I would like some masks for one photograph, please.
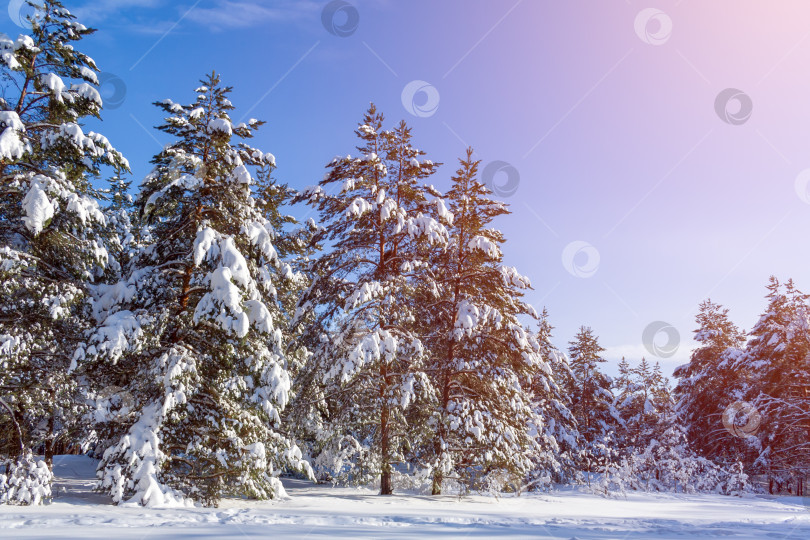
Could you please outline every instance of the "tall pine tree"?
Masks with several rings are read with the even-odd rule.
[[[751,472],[766,473],[771,481],[771,490],[805,494],[804,484],[810,472],[810,309],[807,295],[797,289],[792,279],[783,284],[772,276],[768,285],[768,306],[750,333],[751,338],[744,354],[733,363],[732,369],[742,375],[739,387],[744,399],[750,403],[761,417],[759,428],[747,441],[757,455]]]
[[[531,390],[537,413],[544,419],[543,430],[545,439],[555,448],[554,459],[550,461],[542,453],[537,455],[533,481],[539,484],[545,483],[548,478],[557,483],[568,483],[578,480],[577,463],[577,455],[581,439],[576,420],[571,411],[573,397],[567,390],[574,387],[574,375],[566,355],[552,343],[554,327],[550,324],[548,311],[545,307],[540,315],[537,337],[541,357],[550,368],[550,375],[543,370],[532,381]]]
[[[314,281],[301,300],[299,317],[309,317],[303,339],[312,353],[306,369],[313,399],[303,401],[308,422],[317,427],[316,465],[332,474],[362,482],[379,477],[381,494],[393,493],[393,465],[401,461],[412,436],[405,414],[410,405],[431,395],[430,382],[424,370],[425,346],[412,327],[420,315],[413,301],[415,288],[426,273],[426,245],[447,243],[447,230],[439,220],[433,192],[423,185],[437,167],[432,161],[419,159],[424,153],[411,146],[411,129],[403,122],[391,131],[383,129],[384,116],[371,105],[356,131],[359,155],[334,158],[320,184],[305,191],[297,199],[309,203],[319,212],[323,227],[312,240],[323,250],[308,267]]]
[[[724,409],[743,395],[733,395],[732,390],[736,387],[741,374],[734,370],[728,360],[740,355],[745,342],[745,336],[729,318],[728,310],[708,299],[701,303],[696,319],[698,325],[693,339],[700,345],[692,353],[689,363],[676,368],[673,375],[680,380],[674,390],[676,403],[675,410],[686,431],[688,437],[696,451],[709,458],[720,458],[728,455],[737,444],[732,435],[724,429],[722,418]]]
[[[224,494],[266,499],[284,493],[277,475],[284,468],[307,471],[299,450],[281,433],[280,416],[289,399],[290,383],[284,351],[283,315],[276,284],[290,276],[274,245],[276,232],[256,198],[257,183],[251,169],[266,172],[275,166],[275,158],[245,143],[263,122],[233,125],[229,113],[234,107],[228,99],[231,88],[222,86],[218,75],[212,74],[196,89],[197,99],[188,106],[168,100],[155,104],[168,115],[160,130],[177,139],[153,159],[154,168],[144,181],[136,205],[143,219],[150,224],[152,243],[138,252],[124,281],[101,290],[95,307],[100,326],[87,344],[87,357],[96,380],[124,391],[135,401],[130,408],[124,400],[101,397],[97,412],[101,424],[113,427],[119,439],[104,452],[99,471],[101,485],[117,502],[132,501],[146,505],[183,503],[190,499],[215,506]]]
[[[595,471],[597,466],[604,464],[612,455],[614,444],[610,441],[615,437],[618,421],[618,415],[613,405],[613,395],[611,391],[611,380],[598,368],[605,360],[601,355],[605,350],[598,342],[598,338],[590,327],[582,326],[569,345],[570,364],[574,376],[567,391],[571,394],[571,411],[577,421],[578,430],[582,438],[579,460],[580,468],[590,473]]]
[[[87,117],[100,117],[102,102],[98,91],[97,66],[73,44],[94,32],[76,21],[74,16],[57,0],[30,3],[33,12],[30,35],[21,35],[15,40],[0,34],[0,68],[3,80],[3,97],[0,104],[0,343],[0,454],[13,463],[25,459],[35,446],[43,446],[48,464],[60,438],[66,437],[77,424],[84,403],[76,378],[71,374],[73,353],[90,323],[86,301],[89,284],[103,279],[110,268],[110,257],[105,240],[106,222],[92,184],[106,166],[123,172],[129,165],[102,134],[85,132],[81,122]]]
[[[635,368],[630,368],[624,358],[619,366],[620,377],[614,383],[615,407],[621,419],[617,434],[616,441],[620,451],[624,453],[646,447],[650,440],[659,435],[667,428],[670,421],[673,403],[668,380],[664,376],[658,363],[651,367],[644,357]]]
[[[433,426],[433,494],[441,494],[443,478],[448,475],[466,485],[495,487],[506,479],[522,483],[533,467],[533,458],[541,453],[552,454],[556,447],[554,440],[541,440],[542,421],[525,389],[531,383],[544,390],[552,387],[551,371],[540,354],[540,346],[534,334],[526,330],[520,320],[521,316],[538,317],[534,309],[520,299],[531,283],[514,268],[504,265],[501,248],[505,241],[502,233],[490,225],[496,218],[509,214],[507,205],[493,199],[485,185],[477,180],[479,161],[473,160],[471,147],[452,178],[446,200],[453,217],[448,246],[436,252],[432,279],[427,281],[429,299],[423,306],[425,329],[431,354],[428,371],[438,394],[434,415],[428,422]]]

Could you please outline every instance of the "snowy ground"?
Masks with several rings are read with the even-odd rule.
[[[58,493],[51,505],[36,508],[0,506],[0,538],[106,538],[123,539],[158,538],[208,539],[223,538],[298,538],[343,537],[404,538],[425,536],[445,538],[458,537],[481,538],[485,537],[587,539],[682,539],[692,537],[722,537],[732,539],[810,539],[810,512],[798,498],[781,498],[629,494],[627,498],[607,499],[575,491],[543,495],[495,498],[481,496],[457,497],[400,496],[380,497],[368,490],[324,487],[296,481],[284,481],[291,497],[287,500],[263,502],[225,501],[219,509],[167,509],[119,508],[108,505],[108,498],[90,491],[95,463],[84,457],[60,456],[55,459]]]

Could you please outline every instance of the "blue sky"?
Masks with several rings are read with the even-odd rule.
[[[484,165],[499,161],[501,172],[490,179],[515,213],[497,223],[507,235],[506,260],[531,278],[535,288],[527,297],[539,309],[548,306],[558,345],[564,348],[581,324],[592,326],[611,359],[659,359],[667,372],[688,358],[697,305],[708,296],[730,308],[733,320],[748,330],[763,309],[767,276],[790,277],[810,292],[805,236],[810,220],[808,177],[801,172],[810,167],[810,38],[810,6],[800,1],[643,2],[632,0],[550,2],[539,0],[350,1],[340,5],[322,1],[182,0],[67,1],[66,6],[99,31],[82,45],[106,75],[102,91],[108,103],[103,122],[89,125],[109,138],[131,161],[135,185],[149,170],[149,158],[170,140],[152,128],[162,120],[154,100],[191,101],[197,80],[215,68],[234,89],[235,118],[253,117],[268,121],[253,143],[277,156],[277,177],[298,189],[318,182],[331,156],[354,152],[353,129],[370,101],[374,101],[392,124],[404,118],[413,127],[416,145],[444,164],[433,183],[444,188],[467,144],[473,146]],[[660,320],[680,332],[678,351],[662,359],[645,350],[642,336],[647,326]],[[16,36],[17,2],[12,1],[0,31]],[[655,342],[664,346],[669,335],[663,330]]]

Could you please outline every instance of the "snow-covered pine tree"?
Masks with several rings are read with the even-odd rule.
[[[751,337],[744,355],[737,357],[730,369],[741,376],[742,380],[738,385],[745,401],[749,402],[761,417],[759,428],[747,441],[758,454],[752,465],[752,472],[768,474],[771,484],[770,491],[785,491],[803,495],[805,482],[810,472],[810,311],[807,295],[798,290],[791,279],[782,284],[772,276],[768,285],[768,306],[750,333]]]
[[[115,274],[116,280],[120,278],[123,271],[134,256],[141,243],[141,228],[139,223],[133,221],[134,200],[130,192],[131,180],[127,179],[119,171],[109,179],[109,186],[103,195],[107,202],[103,210],[108,226],[107,230],[109,247],[112,259],[110,264]]]
[[[99,327],[86,346],[87,361],[95,368],[95,378],[120,391],[102,395],[97,406],[97,421],[119,425],[117,442],[105,450],[99,469],[100,487],[111,494],[115,503],[132,502],[147,505],[187,504],[190,499],[214,506],[224,494],[268,499],[284,493],[277,475],[284,468],[307,470],[299,451],[280,431],[280,415],[288,401],[290,382],[283,353],[282,312],[276,297],[276,285],[286,271],[274,246],[275,232],[256,200],[254,176],[248,168],[268,170],[275,166],[275,158],[244,143],[262,123],[255,120],[234,125],[228,113],[234,108],[228,98],[231,88],[222,86],[217,74],[211,74],[196,91],[196,101],[186,106],[167,100],[155,104],[169,116],[159,129],[177,139],[153,159],[154,168],[144,181],[136,205],[143,219],[151,225],[152,243],[138,252],[124,281],[101,290],[95,306]]]
[[[630,366],[625,357],[622,357],[618,365],[618,371],[619,375],[613,382],[613,389],[617,396],[620,396],[625,393],[631,392],[631,383]]]
[[[486,186],[477,180],[479,161],[473,159],[473,150],[468,148],[445,196],[449,211],[449,245],[436,251],[432,263],[432,279],[425,281],[425,302],[421,303],[423,330],[431,354],[427,370],[438,393],[438,400],[429,424],[434,430],[432,441],[433,494],[441,494],[444,477],[451,477],[468,488],[500,487],[492,484],[508,480],[521,486],[533,468],[533,460],[544,461],[550,470],[555,466],[556,442],[551,434],[544,432],[527,388],[533,383],[549,399],[554,385],[550,368],[540,354],[540,345],[533,333],[526,330],[520,320],[522,316],[537,318],[535,310],[521,299],[531,282],[514,268],[503,264],[502,246],[506,242],[503,234],[492,226],[493,220],[510,213],[506,204],[495,200]]]
[[[260,169],[256,176],[256,200],[258,208],[275,232],[274,244],[280,264],[274,270],[278,276],[274,283],[281,316],[275,322],[285,336],[285,356],[291,383],[289,402],[282,415],[282,423],[296,445],[306,450],[317,427],[307,422],[307,415],[300,413],[308,409],[295,404],[311,399],[313,386],[307,379],[308,372],[304,369],[309,355],[307,347],[301,342],[301,332],[305,324],[300,324],[293,328],[291,323],[295,317],[298,301],[311,282],[306,273],[314,249],[311,245],[312,236],[318,230],[314,220],[309,219],[301,226],[296,218],[281,211],[295,198],[298,192],[273,178],[271,169]],[[311,322],[311,313],[305,319]]]
[[[279,322],[284,324],[286,333],[289,323],[293,320],[299,298],[308,285],[309,280],[303,271],[308,264],[308,258],[314,253],[310,246],[312,236],[318,228],[310,218],[302,227],[294,216],[284,213],[282,210],[289,205],[298,193],[287,185],[276,180],[272,177],[273,167],[258,170],[255,178],[256,188],[256,206],[275,233],[273,244],[277,252],[279,265],[272,270],[279,274],[279,278],[275,280],[276,293],[283,316]]]
[[[612,380],[612,390],[614,397],[614,406],[619,414],[621,420],[617,429],[615,440],[618,452],[623,453],[631,446],[629,430],[627,424],[636,391],[636,386],[633,380],[632,371],[629,363],[624,356],[618,364],[618,377]]]
[[[649,425],[654,429],[647,429],[653,436],[657,433],[654,426],[664,418],[670,418],[673,416],[675,404],[672,387],[669,379],[663,373],[660,362],[657,361],[653,366],[649,381],[649,385],[651,389],[650,398],[653,408],[651,412]],[[655,423],[651,422],[655,418]]]
[[[309,267],[313,282],[300,303],[299,317],[309,317],[303,337],[312,353],[304,374],[312,387],[302,394],[301,411],[317,432],[318,443],[313,449],[316,468],[333,477],[362,483],[379,477],[381,494],[393,493],[392,475],[394,464],[402,460],[403,445],[413,444],[416,432],[406,424],[405,411],[416,401],[431,397],[430,381],[424,371],[425,346],[412,327],[423,307],[414,304],[414,289],[426,275],[426,245],[447,243],[447,231],[437,215],[442,203],[433,202],[433,192],[422,184],[437,168],[432,161],[418,159],[425,153],[411,146],[411,130],[402,122],[393,131],[383,130],[383,116],[372,103],[356,131],[359,155],[334,158],[320,184],[306,189],[296,200],[305,201],[318,210],[323,227],[312,239],[322,250]]]
[[[613,405],[613,395],[611,391],[611,379],[599,369],[599,364],[606,361],[600,354],[606,350],[598,343],[598,339],[591,328],[582,326],[569,345],[570,365],[574,376],[566,390],[571,397],[571,411],[577,422],[578,430],[582,437],[582,443],[580,448],[579,465],[582,470],[591,473],[610,456],[606,455],[606,451],[613,451],[613,444],[607,444],[607,439],[615,435],[620,418]]]
[[[621,419],[616,439],[621,452],[632,452],[633,449],[646,447],[650,440],[660,434],[663,419],[670,417],[673,405],[668,380],[663,375],[657,362],[652,368],[644,357],[635,368],[630,368],[627,362],[623,359],[619,366],[620,377],[614,383],[615,407]]]
[[[549,443],[553,440],[556,445],[553,462],[546,460],[541,452],[536,457],[532,480],[540,489],[547,478],[558,483],[570,483],[579,480],[577,468],[577,454],[581,438],[576,421],[571,411],[571,398],[566,389],[571,387],[574,376],[565,353],[559,350],[552,342],[554,327],[550,324],[548,311],[545,307],[540,315],[537,337],[541,357],[551,371],[550,375],[541,370],[531,385],[532,398],[538,415],[543,419],[543,429],[546,439]]]
[[[674,402],[671,384],[668,378],[664,374],[660,362],[656,361],[652,368],[649,384],[652,389],[651,394],[653,399],[658,401],[660,411],[666,414],[670,414],[674,407]],[[661,406],[666,407],[661,409]]]
[[[110,256],[108,278],[90,287],[91,304],[95,306],[90,333],[96,331],[101,321],[97,318],[115,307],[111,303],[101,309],[97,301],[110,290],[109,286],[124,281],[132,270],[132,263],[139,251],[152,242],[149,234],[150,226],[143,220],[138,219],[133,197],[130,193],[131,181],[118,172],[107,180],[109,185],[100,195],[107,203],[102,210],[107,223],[105,238]],[[121,387],[111,384],[107,375],[97,376],[95,372],[100,364],[93,362],[78,362],[75,373],[84,383],[84,388],[91,406],[83,418],[84,436],[79,442],[82,446],[93,450],[93,457],[100,458],[105,450],[120,436],[121,423],[134,412],[132,395]],[[137,336],[127,336],[126,332],[122,331],[117,336],[111,335],[107,339],[119,340],[118,346],[122,349],[130,345],[128,340],[135,344]],[[108,416],[103,412],[99,412],[98,407],[107,408],[113,404],[118,413]],[[113,421],[99,421],[103,417]],[[78,355],[84,354],[84,345]],[[97,351],[91,349],[91,358]],[[136,332],[136,326],[129,329]],[[113,331],[123,330],[113,327]]]
[[[741,374],[734,371],[729,361],[741,355],[745,339],[744,333],[730,320],[727,309],[708,299],[701,303],[696,318],[698,327],[694,333],[694,339],[700,345],[692,353],[689,363],[676,368],[673,375],[680,380],[674,390],[675,408],[679,421],[683,424],[690,442],[698,453],[710,459],[722,458],[739,445],[724,427],[722,417],[724,409],[738,399],[742,399],[742,395],[733,393]]]
[[[565,352],[559,349],[551,343],[553,327],[548,324],[548,315],[545,307],[541,316],[540,330],[538,335],[541,345],[541,352],[552,369],[552,374],[557,386],[558,398],[546,401],[554,407],[547,408],[544,416],[547,420],[548,429],[552,431],[560,449],[558,459],[560,466],[560,472],[555,480],[559,483],[569,483],[578,481],[580,476],[577,466],[577,457],[582,437],[579,431],[577,421],[572,412],[572,396],[566,391],[574,385],[575,377],[568,358]],[[535,388],[535,398],[541,395]]]
[[[105,165],[122,172],[129,165],[103,135],[83,130],[82,119],[99,116],[102,103],[97,87],[97,68],[93,60],[76,49],[73,44],[95,31],[79,24],[59,0],[45,0],[29,3],[33,10],[30,35],[21,35],[14,40],[0,34],[0,68],[3,80],[3,97],[0,101],[0,303],[0,390],[4,405],[0,410],[0,455],[7,459],[24,461],[32,448],[42,446],[49,463],[57,441],[76,425],[83,402],[75,378],[70,374],[74,352],[89,324],[85,302],[88,283],[102,279],[109,268],[109,255],[105,241],[105,220],[92,185]],[[36,473],[40,468],[21,461],[21,467]],[[28,500],[34,503],[42,497],[30,496]]]

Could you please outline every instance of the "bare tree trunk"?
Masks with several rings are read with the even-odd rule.
[[[51,470],[53,466],[53,460],[55,441],[54,433],[55,423],[54,414],[52,410],[48,422],[48,434],[44,446],[44,452],[45,462]]]
[[[431,494],[434,495],[441,495],[442,491],[443,474],[441,470],[435,469],[433,475],[432,489]]]
[[[379,394],[381,407],[380,416],[380,447],[382,464],[381,469],[381,474],[380,495],[390,495],[394,492],[391,484],[390,430],[389,426],[390,414],[390,409],[387,403],[387,390],[388,386],[387,369],[383,359],[381,360],[380,371],[381,378]]]
[[[434,446],[437,457],[441,456],[442,450],[442,443],[445,437],[445,426],[444,424],[445,416],[449,402],[451,377],[448,366],[446,367],[443,374],[442,387],[442,398],[441,405],[442,417],[438,427],[438,430]],[[443,472],[438,468],[435,468],[433,476],[432,495],[440,495],[442,491]],[[447,356],[447,365],[450,366],[454,356],[454,342],[451,341]]]
[[[393,489],[391,483],[391,475],[390,452],[389,429],[388,425],[389,417],[389,409],[387,405],[383,405],[381,412],[381,445],[382,463],[380,495],[389,495],[393,494]]]

